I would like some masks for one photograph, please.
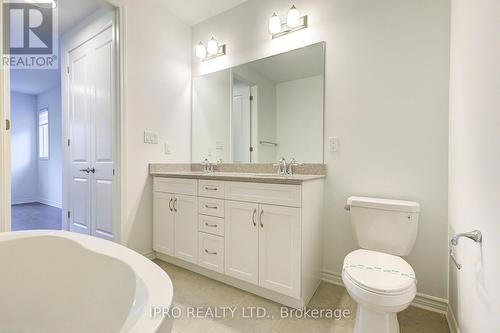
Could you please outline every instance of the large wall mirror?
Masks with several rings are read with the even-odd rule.
[[[213,162],[219,159],[226,163],[274,163],[284,156],[288,160],[293,157],[301,163],[323,163],[324,101],[324,79],[325,47],[323,42],[224,70],[193,78],[192,129],[192,163],[200,162],[206,158]]]

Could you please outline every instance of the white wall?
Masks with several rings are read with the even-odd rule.
[[[192,141],[192,159],[193,163],[201,163],[206,157],[213,163],[220,158],[224,161],[229,161],[231,153],[230,149],[231,105],[231,74],[229,70],[226,70],[194,78],[193,77],[192,104],[192,130],[194,134]],[[223,142],[223,149],[216,149],[216,142]]]
[[[34,202],[38,201],[38,157],[37,152],[38,138],[38,134],[37,124],[38,120],[36,108],[36,97],[32,95],[11,92],[11,164],[12,176],[11,191],[12,204],[16,204]]]
[[[38,201],[45,204],[60,208],[62,203],[62,132],[61,123],[62,119],[61,114],[61,86],[57,86],[42,93],[37,96],[37,111],[48,106],[49,114],[49,160],[38,160]]]
[[[475,1],[453,0],[451,22],[451,77],[450,100],[450,134],[449,217],[451,234],[478,229],[482,231],[484,239],[482,246],[463,238],[457,248],[458,261],[464,266],[459,271],[450,263],[450,304],[462,333],[498,332],[500,325],[500,268],[499,264],[500,244],[500,223],[498,210],[500,206],[500,47],[499,39],[500,33],[500,3],[496,0]]]
[[[324,77],[321,75],[302,79],[279,83],[277,84],[276,89],[277,127],[276,134],[278,145],[277,156],[283,156],[288,160],[295,157],[299,162],[318,163],[323,163],[323,146],[317,143],[323,142],[323,89]]]
[[[193,58],[193,71],[195,75],[229,67],[320,41],[326,41],[325,109],[326,113],[325,137],[336,136],[340,138],[340,151],[335,154],[327,153],[328,176],[326,182],[326,193],[324,266],[327,271],[340,273],[344,256],[356,246],[348,214],[343,208],[346,198],[351,195],[363,195],[415,200],[420,202],[422,210],[417,241],[408,260],[415,270],[418,280],[418,291],[441,298],[447,298],[448,263],[447,244],[447,171],[449,58],[449,25],[450,5],[448,0],[352,0],[296,0],[295,5],[309,15],[310,27],[288,36],[272,40],[268,32],[268,19],[275,10],[284,17],[291,2],[284,0],[253,0],[194,26],[192,40],[207,40],[213,35],[228,46],[228,56],[202,63]]]
[[[126,82],[124,94],[127,107],[124,111],[125,133],[122,143],[125,155],[123,169],[126,179],[122,185],[124,193],[122,218],[124,222],[122,238],[127,246],[141,253],[150,252],[152,248],[152,180],[149,176],[148,163],[190,162],[191,133],[190,128],[191,73],[190,58],[193,51],[190,27],[166,11],[158,1],[117,0],[112,2],[125,5],[126,30],[124,34]],[[143,134],[146,129],[159,133],[160,145],[143,144]],[[172,155],[164,155],[164,141],[169,141],[172,149]]]

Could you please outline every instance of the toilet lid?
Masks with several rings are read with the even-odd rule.
[[[384,253],[362,249],[359,249],[352,252],[345,257],[343,270],[356,284],[365,289],[378,293],[390,294],[397,293],[407,290],[416,283],[415,274],[411,266],[404,260],[400,257]]]

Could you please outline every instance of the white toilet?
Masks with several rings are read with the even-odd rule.
[[[342,278],[348,292],[357,304],[357,310],[355,328],[354,333],[395,333],[399,332],[397,313],[407,308],[416,295],[416,280],[414,271],[410,265],[399,256],[408,256],[416,240],[419,212],[420,208],[417,202],[361,197],[349,197],[346,208],[350,211],[351,219],[360,249],[354,251],[345,256]]]

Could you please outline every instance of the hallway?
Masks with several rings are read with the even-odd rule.
[[[39,203],[30,203],[28,204],[12,205],[12,231],[27,230],[45,229],[58,230],[62,230],[61,213],[61,209]]]

